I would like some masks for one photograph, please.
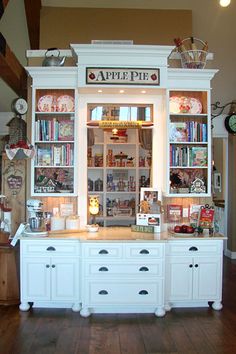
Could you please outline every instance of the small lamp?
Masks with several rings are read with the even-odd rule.
[[[90,196],[89,199],[89,212],[91,216],[92,214],[92,224],[95,224],[95,218],[96,216],[99,212],[99,201],[98,196]]]

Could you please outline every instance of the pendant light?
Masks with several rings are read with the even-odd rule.
[[[232,0],[220,0],[219,2],[222,7],[226,7],[230,5],[231,1]]]

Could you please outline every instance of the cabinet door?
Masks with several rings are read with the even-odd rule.
[[[50,258],[44,258],[36,257],[32,258],[28,257],[23,260],[21,274],[21,300],[27,301],[50,300]]]
[[[192,258],[188,257],[168,257],[167,266],[167,277],[168,299],[169,301],[188,300],[192,300],[192,285],[193,271]]]
[[[218,257],[203,257],[201,258],[194,258],[193,285],[193,298],[197,300],[205,300],[210,301],[216,300],[221,298],[221,294],[222,286],[221,284],[222,280],[222,260]]]
[[[51,292],[52,290],[51,297],[52,300],[61,301],[70,301],[78,299],[79,275],[79,260],[76,258],[54,258],[54,256],[51,260],[51,279],[52,283]]]

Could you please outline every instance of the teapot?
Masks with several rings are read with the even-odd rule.
[[[58,56],[60,56],[60,52],[58,48],[48,48],[45,54],[45,57],[43,61],[42,66],[63,66],[65,61],[65,57],[61,58]],[[55,51],[56,53],[56,54],[54,53]],[[51,52],[53,53],[50,53]]]

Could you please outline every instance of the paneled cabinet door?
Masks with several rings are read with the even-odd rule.
[[[221,298],[221,294],[222,284],[221,286],[222,270],[221,259],[218,257],[196,257],[194,259],[194,263],[193,270],[194,268],[193,277],[193,295],[195,300],[216,300]]]
[[[61,258],[54,258],[54,256],[51,260],[51,280],[52,284],[51,291],[51,299],[57,301],[65,301],[76,300],[78,297],[79,269],[78,271],[78,259],[59,257]]]
[[[21,276],[22,276],[21,283],[21,301],[41,301],[50,300],[50,258],[32,257],[28,257],[23,260]]]
[[[221,286],[222,270],[221,261],[219,257],[170,257],[167,266],[169,287],[168,291],[169,299],[170,301],[197,300],[204,300],[208,301],[221,299]]]
[[[188,257],[169,257],[167,262],[168,286],[168,300],[173,301],[192,300],[192,286],[193,280],[192,263],[192,259]]]

